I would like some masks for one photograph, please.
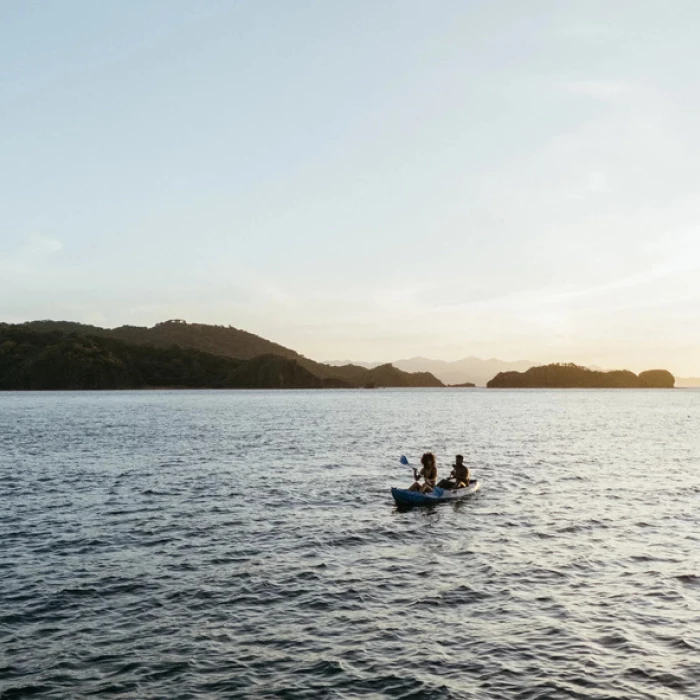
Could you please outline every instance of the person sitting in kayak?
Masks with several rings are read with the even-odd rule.
[[[422,467],[419,473],[415,468],[413,469],[415,482],[409,488],[410,491],[419,491],[423,493],[427,493],[432,492],[437,480],[437,473],[436,460],[433,453],[427,452],[422,455],[421,460]],[[422,476],[424,480],[423,486],[418,482]]]
[[[453,469],[453,472],[456,483],[456,488],[464,488],[468,486],[470,481],[470,469],[464,462],[464,458],[460,453],[455,458],[456,462]]]
[[[453,490],[454,489],[464,488],[469,485],[470,477],[470,471],[467,465],[465,465],[463,456],[458,454],[455,459],[455,463],[451,472],[449,478],[441,480],[437,485],[441,488]]]

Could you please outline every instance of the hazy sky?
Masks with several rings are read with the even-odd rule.
[[[470,355],[641,369],[664,366],[679,376],[700,374],[700,3],[691,0],[544,2],[365,0],[35,2],[0,0],[0,321],[12,322],[48,318],[104,325],[149,325],[171,318],[236,326],[281,343],[315,359],[391,360],[418,355],[450,360]]]

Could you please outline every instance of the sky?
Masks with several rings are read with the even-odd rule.
[[[558,361],[637,371],[661,366],[680,376],[700,376],[700,88],[700,3],[689,0],[548,1],[494,0],[249,0],[0,1],[0,321],[71,320],[108,327],[152,324],[169,319],[234,326],[280,343],[316,360],[390,361],[419,355],[447,361],[472,356],[505,360]]]

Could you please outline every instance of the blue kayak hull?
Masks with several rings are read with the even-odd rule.
[[[391,490],[392,496],[398,506],[419,506],[430,505],[442,502],[453,501],[459,500],[476,492],[480,487],[478,480],[472,480],[468,486],[462,489],[450,490],[437,487],[430,493],[423,493],[406,489],[392,488]]]

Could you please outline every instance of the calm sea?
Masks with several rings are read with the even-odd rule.
[[[0,698],[58,698],[437,698],[650,698],[700,698],[700,390],[441,390],[84,392],[0,394]],[[410,471],[398,462],[403,453],[415,464],[424,450],[434,450],[443,476],[456,453],[464,454],[483,490],[464,502],[398,513],[390,497],[389,486],[410,484]]]

